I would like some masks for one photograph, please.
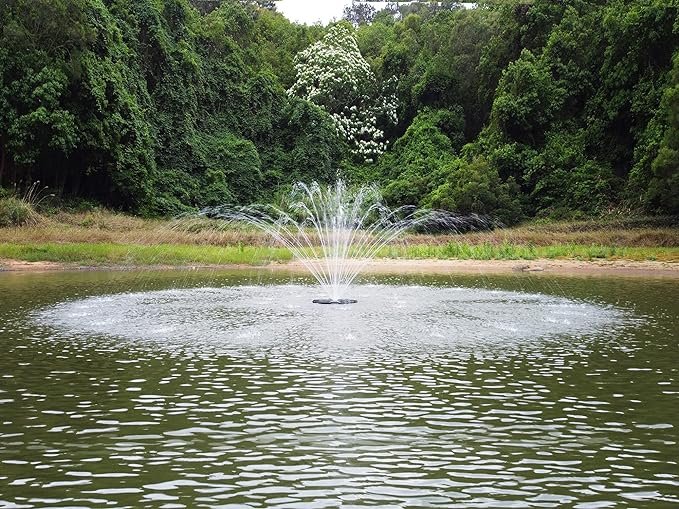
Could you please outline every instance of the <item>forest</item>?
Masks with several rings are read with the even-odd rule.
[[[271,201],[297,180],[331,182],[339,176],[353,183],[378,182],[391,205],[412,205],[493,216],[508,225],[533,217],[574,218],[612,213],[663,215],[679,214],[679,6],[676,0],[479,0],[472,9],[453,2],[416,4],[400,9],[346,11],[346,18],[325,27],[293,24],[275,10],[274,3],[248,0],[2,0],[0,8],[0,194],[18,193],[39,181],[61,203],[92,203],[145,216],[169,216],[211,205]]]

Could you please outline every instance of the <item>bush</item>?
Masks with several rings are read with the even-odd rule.
[[[204,134],[194,139],[194,150],[197,156],[198,165],[203,176],[200,188],[199,201],[198,206],[213,205],[218,205],[235,201],[239,203],[249,204],[254,202],[262,186],[261,161],[255,145],[250,141],[236,136],[228,132],[224,132],[213,135]]]
[[[510,178],[507,182],[502,182],[496,169],[483,157],[478,157],[470,162],[463,160],[456,161],[451,170],[446,182],[433,191],[427,199],[428,204],[433,207],[449,210],[464,214],[475,214],[488,215],[498,219],[506,224],[514,224],[521,220],[523,216],[518,185]]]
[[[427,110],[420,112],[403,136],[396,141],[391,152],[384,155],[378,162],[378,170],[385,184],[384,193],[385,198],[390,205],[421,205],[423,199],[433,190],[440,185],[462,143],[464,126],[464,120],[460,108],[451,111],[435,110]]]
[[[29,225],[38,223],[40,216],[29,203],[15,197],[9,197],[0,199],[0,227],[12,227]]]

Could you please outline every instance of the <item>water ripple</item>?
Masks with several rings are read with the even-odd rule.
[[[616,308],[545,295],[451,288],[367,286],[357,288],[358,304],[349,308],[313,306],[309,287],[239,287],[122,294],[76,300],[49,307],[33,315],[42,332],[10,348],[11,364],[0,364],[7,372],[0,386],[0,507],[195,507],[282,508],[349,507],[411,508],[498,507],[661,507],[679,504],[679,465],[674,455],[679,437],[676,411],[679,389],[675,356],[655,356],[652,365],[630,356],[625,333],[644,324]]]

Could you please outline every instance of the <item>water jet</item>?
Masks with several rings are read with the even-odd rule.
[[[278,205],[258,204],[247,206],[223,206],[206,208],[200,211],[201,216],[223,220],[225,224],[240,223],[254,226],[264,231],[290,251],[318,282],[325,296],[312,302],[322,304],[348,304],[356,301],[346,298],[347,290],[370,260],[378,255],[382,249],[405,232],[416,227],[427,228],[434,226],[439,230],[456,231],[463,227],[468,228],[471,224],[487,226],[488,222],[477,216],[461,216],[449,212],[405,206],[392,208],[385,204],[377,185],[365,185],[352,189],[340,178],[334,184],[325,186],[315,182],[308,184],[300,182],[294,185],[291,192]]]

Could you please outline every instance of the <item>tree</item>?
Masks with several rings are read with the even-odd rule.
[[[372,161],[386,150],[383,130],[379,124],[396,123],[397,100],[393,92],[394,79],[380,85],[370,66],[361,54],[351,29],[344,24],[338,24],[331,27],[323,39],[299,53],[295,59],[296,63],[297,79],[288,92],[321,106],[330,113],[335,123],[338,134],[349,143],[352,153],[361,160]]]
[[[371,5],[369,3],[352,1],[352,5],[344,7],[343,18],[351,23],[356,27],[360,25],[369,24],[374,20],[377,12],[375,8]]]
[[[664,116],[665,126],[656,157],[653,161],[651,167],[651,177],[648,183],[648,188],[644,196],[646,208],[651,211],[672,214],[679,214],[679,50],[674,54],[674,64],[671,76],[671,84],[665,90],[660,111],[660,115]]]
[[[148,102],[140,75],[130,65],[129,52],[114,19],[101,3],[88,0],[68,1],[12,0],[4,3],[0,11],[3,29],[0,35],[1,78],[3,111],[0,115],[1,159],[6,169],[11,166],[13,182],[40,180],[61,192],[88,192],[97,197],[106,196],[110,203],[125,207],[136,206],[148,198],[155,169],[151,136],[144,109]]]
[[[492,125],[503,132],[511,140],[527,143],[536,143],[543,137],[545,129],[550,123],[555,113],[559,109],[562,91],[555,87],[553,79],[547,68],[528,50],[524,50],[518,60],[509,65],[505,71],[498,87],[492,109],[491,118]]]
[[[450,170],[445,183],[432,192],[427,201],[431,206],[464,214],[475,214],[488,215],[501,221],[506,224],[514,224],[523,218],[518,187],[512,179],[507,182],[501,182],[496,169],[483,157],[477,157],[470,161],[463,159],[457,160]]]

